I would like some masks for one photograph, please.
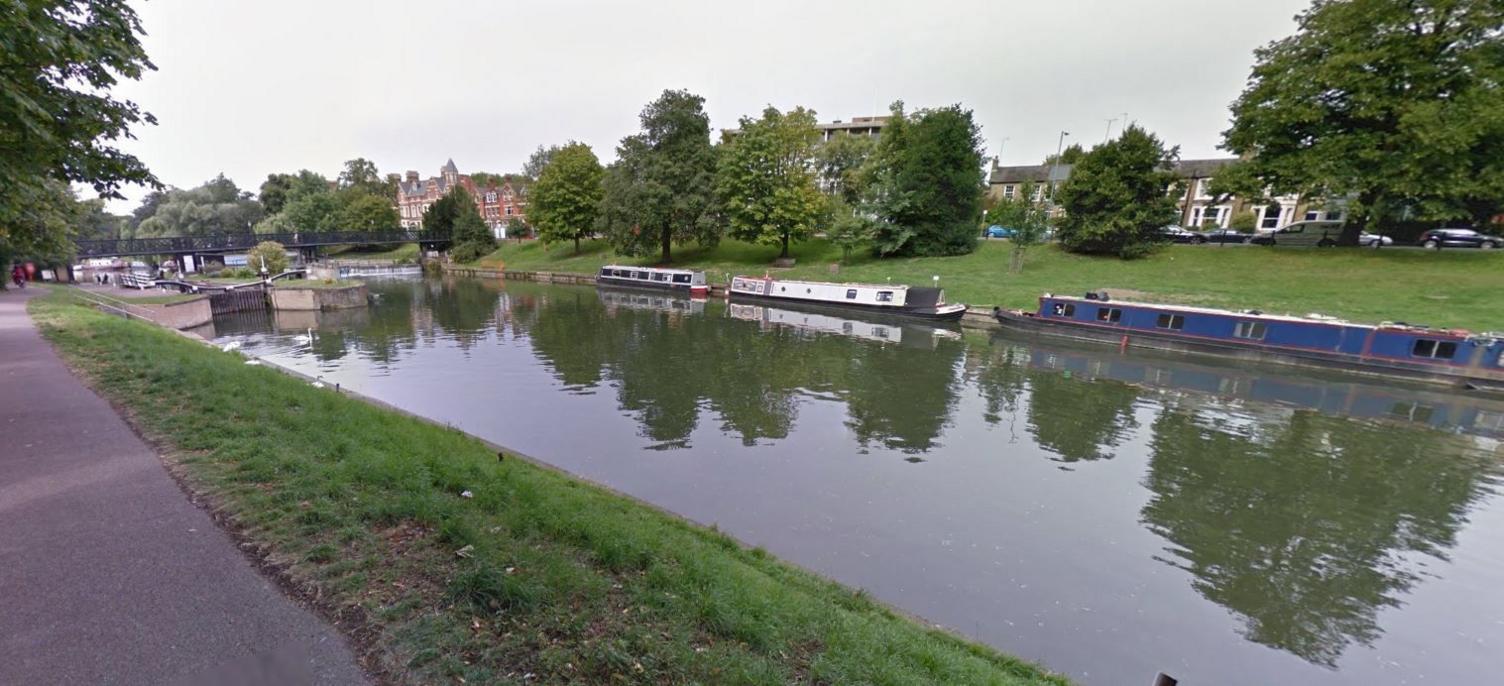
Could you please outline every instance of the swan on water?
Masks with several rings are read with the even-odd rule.
[[[238,349],[242,346],[240,341],[232,341],[225,344],[221,347],[222,351],[226,352],[230,352]]]
[[[307,344],[313,342],[313,333],[311,328],[307,328],[307,334],[295,336],[293,339],[294,342],[300,344]]]

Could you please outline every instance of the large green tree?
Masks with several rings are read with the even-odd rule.
[[[1059,241],[1067,251],[1088,254],[1110,254],[1125,258],[1145,256],[1162,240],[1159,229],[1174,222],[1178,213],[1175,198],[1168,192],[1177,179],[1171,169],[1178,156],[1178,148],[1166,148],[1157,137],[1135,125],[1128,127],[1117,139],[1088,151],[1073,168],[1070,177],[1058,188],[1057,199],[1065,214],[1059,221]]]
[[[335,223],[339,231],[360,231],[371,232],[396,230],[401,222],[396,209],[385,196],[375,194],[362,190],[350,189],[340,191],[336,196],[338,207],[335,213]]]
[[[30,0],[5,3],[0,11],[0,237],[13,246],[55,244],[57,237],[39,233],[58,230],[57,213],[70,211],[56,184],[89,184],[100,197],[119,198],[119,188],[125,184],[157,185],[157,180],[140,160],[114,146],[114,141],[132,136],[132,127],[156,121],[132,102],[111,97],[110,91],[120,79],[138,80],[145,71],[154,69],[140,43],[141,28],[136,13],[125,0]]]
[[[815,152],[815,167],[822,190],[830,194],[839,196],[846,205],[853,207],[860,203],[866,185],[863,171],[876,147],[877,139],[871,136],[840,133],[819,144]]]
[[[396,202],[396,175],[382,176],[374,162],[361,157],[346,161],[338,179],[338,187],[343,190],[354,190],[376,196],[385,198],[390,202]]]
[[[492,252],[496,246],[494,235],[476,210],[473,198],[462,186],[456,186],[447,194],[429,206],[423,217],[424,230],[451,233],[451,257],[458,262],[470,262]]]
[[[617,161],[608,172],[602,204],[602,227],[616,249],[626,255],[650,254],[657,247],[662,263],[671,261],[671,244],[694,240],[703,246],[718,243],[721,227],[713,190],[717,154],[710,144],[709,125],[702,97],[682,91],[666,91],[640,113],[641,132],[623,139],[617,149]]]
[[[1482,220],[1504,209],[1504,3],[1494,0],[1318,0],[1297,18],[1298,32],[1258,50],[1247,88],[1232,106],[1233,126],[1224,133],[1224,146],[1247,160],[1225,173],[1220,189],[1349,199],[1350,219],[1340,242],[1354,245],[1361,230],[1397,218]]]
[[[544,242],[573,240],[576,254],[580,251],[580,240],[594,234],[603,193],[602,182],[604,171],[596,156],[587,144],[572,141],[555,150],[541,172],[532,190],[528,207],[528,217]]]
[[[136,215],[140,220],[133,233],[137,237],[154,237],[247,234],[263,216],[262,206],[247,192],[240,190],[235,183],[221,174],[193,189],[170,189],[159,197],[149,196],[143,203],[143,211]],[[149,216],[144,210],[150,208]]]
[[[901,102],[893,104],[892,114],[880,137],[872,164],[865,211],[876,219],[873,247],[880,256],[967,254],[975,249],[977,237],[976,225],[981,216],[984,188],[982,139],[970,111],[957,106],[922,111],[908,118]]]
[[[770,106],[765,109],[760,118],[743,117],[740,121],[740,131],[723,143],[718,165],[717,188],[731,235],[739,239],[781,246],[780,257],[788,258],[791,241],[805,240],[814,232],[827,207],[816,184],[814,151],[818,140],[815,112],[798,107],[785,114]]]

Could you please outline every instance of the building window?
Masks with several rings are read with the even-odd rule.
[[[1097,320],[1101,322],[1113,323],[1117,323],[1121,321],[1122,311],[1118,308],[1098,308],[1097,315]]]
[[[509,205],[505,209],[505,213],[508,217],[509,216],[513,215],[513,207]]]
[[[1184,319],[1183,315],[1162,314],[1158,316],[1156,326],[1158,328],[1174,330],[1183,330]]]
[[[892,302],[894,294],[890,291],[879,291],[876,296],[877,302]]]
[[[1320,211],[1315,209],[1308,209],[1305,214],[1304,219],[1306,221],[1316,221],[1320,219]]]
[[[1221,227],[1226,208],[1219,206],[1198,206],[1193,209],[1192,220],[1193,227],[1200,227],[1210,224]]]
[[[1211,197],[1210,186],[1212,180],[1211,177],[1197,179],[1197,188],[1196,195],[1200,198],[1207,198]]]
[[[1012,199],[1015,197],[1017,188],[1012,184],[1003,185],[1002,193],[1002,197],[1006,199]]]
[[[1271,229],[1278,228],[1280,217],[1282,213],[1282,205],[1269,205],[1262,208],[1262,217],[1260,223],[1260,228]]]
[[[495,192],[487,192],[485,195],[485,202],[490,203],[495,203],[497,197]]]
[[[1234,335],[1238,338],[1257,340],[1263,340],[1266,332],[1266,324],[1262,322],[1241,321],[1236,324]]]
[[[1428,339],[1418,339],[1413,343],[1412,356],[1425,358],[1442,359],[1452,359],[1457,349],[1457,343],[1449,341],[1439,341]]]

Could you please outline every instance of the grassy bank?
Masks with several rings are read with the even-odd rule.
[[[356,246],[339,246],[327,251],[326,256],[335,259],[344,259],[366,261],[388,261],[402,263],[416,263],[420,255],[419,245],[415,243],[406,243],[393,246],[374,246],[370,247]]]
[[[185,481],[211,503],[289,580],[360,632],[389,681],[437,683],[679,683],[1065,684],[1031,666],[901,617],[854,592],[631,500],[515,458],[502,461],[486,445],[464,435],[341,396],[157,328],[96,313],[58,295],[32,301],[32,312],[50,340],[106,396],[131,405],[140,430],[170,450],[170,458]]]
[[[1441,251],[1187,246],[1171,246],[1146,259],[1133,261],[1072,255],[1050,245],[1031,249],[1022,274],[1006,272],[1011,247],[1006,241],[984,241],[976,252],[963,257],[878,260],[865,253],[854,256],[834,273],[830,267],[841,260],[840,250],[822,239],[794,246],[797,267],[780,273],[792,278],[928,285],[937,274],[950,300],[981,306],[1031,307],[1041,292],[1076,293],[1105,288],[1136,292],[1133,297],[1155,301],[1300,314],[1315,312],[1362,321],[1399,321],[1478,330],[1504,331],[1504,251],[1452,250]],[[590,241],[579,256],[570,245],[547,246],[531,241],[507,244],[480,263],[510,269],[592,273],[607,263],[651,264],[656,260],[615,257],[602,241]],[[676,252],[675,265],[705,270],[713,281],[723,281],[726,274],[762,274],[777,254],[777,248],[729,241],[710,251],[690,246]]]

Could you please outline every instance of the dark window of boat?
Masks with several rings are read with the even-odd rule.
[[[893,299],[893,292],[889,291],[878,291],[876,298],[877,302],[891,302]]]
[[[1117,323],[1121,321],[1122,313],[1121,309],[1117,308],[1107,308],[1098,308],[1097,315],[1097,320],[1102,322]]]
[[[599,271],[601,276],[612,276],[612,270],[608,268],[603,268]]]
[[[1053,310],[1054,314],[1058,316],[1073,317],[1075,312],[1075,305],[1072,303],[1058,303],[1054,305]]]
[[[626,270],[621,270],[619,269],[614,271],[614,276],[624,278],[628,277],[630,274],[630,272]]]
[[[874,327],[873,330],[874,335],[879,338],[889,338],[888,331],[885,327]]]
[[[1441,359],[1453,359],[1457,349],[1457,343],[1449,341],[1439,341],[1428,339],[1418,339],[1413,343],[1412,356]]]
[[[1156,327],[1161,328],[1175,330],[1183,330],[1184,319],[1183,315],[1162,314],[1157,317]]]
[[[637,278],[641,280],[648,280],[650,277],[650,272],[642,271],[637,273]]]
[[[846,292],[846,299],[855,299],[857,296],[857,289],[848,289]]]
[[[686,284],[691,282],[691,275],[687,274],[676,274],[672,276],[672,281],[675,283],[684,283]]]
[[[1266,324],[1263,322],[1241,321],[1237,323],[1234,333],[1235,337],[1256,340],[1263,340],[1266,333]]]

